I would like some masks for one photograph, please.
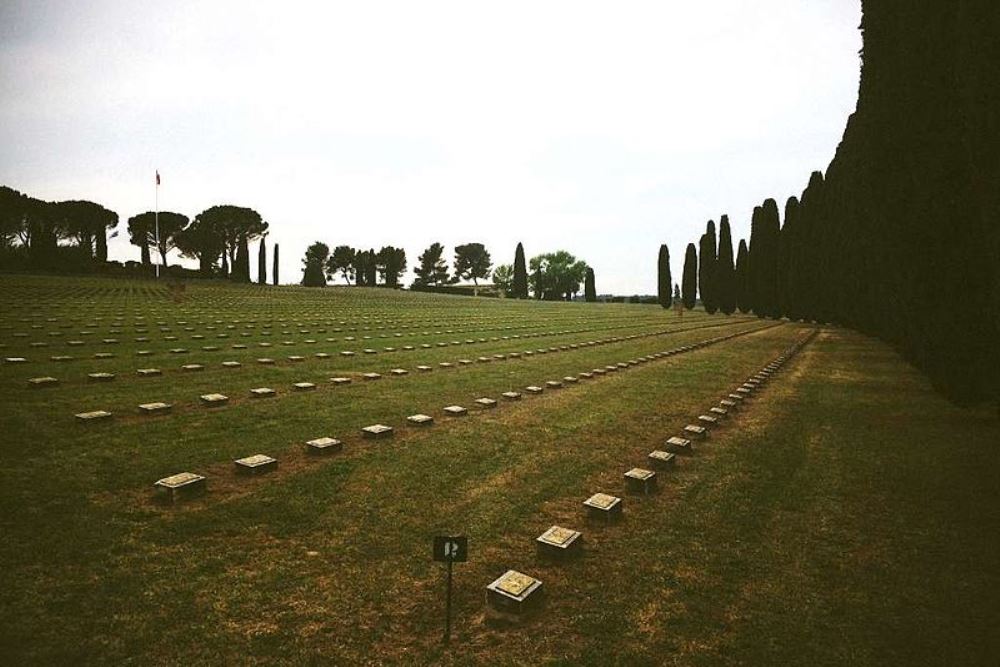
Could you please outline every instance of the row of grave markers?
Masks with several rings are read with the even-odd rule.
[[[576,384],[581,379],[590,379],[655,360],[699,349],[744,335],[779,325],[772,324],[764,327],[736,332],[683,346],[667,351],[597,368],[558,380],[551,380],[541,385],[529,385],[523,391],[529,394],[542,394],[546,388],[559,389],[568,384]],[[185,471],[157,480],[153,485],[160,495],[172,503],[188,495],[198,494],[206,490],[207,480],[205,476]],[[259,453],[233,461],[238,473],[257,473],[276,470],[278,461],[270,455]],[[311,454],[328,454],[341,451],[344,443],[336,438],[325,436],[305,442],[306,450]],[[381,439],[394,437],[394,428],[384,424],[372,424],[361,429],[361,436],[366,439]],[[424,414],[416,414],[407,417],[407,423],[414,426],[431,426],[434,422],[434,417]],[[468,409],[459,405],[451,405],[442,409],[445,415],[451,417],[462,417],[468,415]],[[474,402],[481,409],[493,409],[499,404],[494,398],[482,397]],[[110,418],[110,413],[100,412],[76,415],[86,421]],[[511,401],[521,400],[521,392],[509,391],[501,394],[504,400]],[[209,396],[223,404],[228,398],[222,395],[206,395],[203,400]],[[273,390],[261,387],[262,395],[272,395]],[[163,409],[160,404],[150,404],[152,410]],[[347,383],[351,380],[342,377]]]
[[[475,362],[470,359],[460,359],[455,362],[439,362],[438,367],[444,369],[518,358],[560,352],[680,332],[672,329],[663,331],[568,344],[560,346],[520,352],[500,353],[490,356],[481,356]],[[139,404],[138,409],[141,414],[153,415],[171,413],[173,405],[158,401]],[[107,410],[93,410],[74,414],[77,420],[83,422],[105,421],[115,414]],[[228,404],[228,396],[220,393],[211,393],[200,396],[200,401],[203,405],[214,407]],[[250,398],[277,397],[277,390],[269,386],[250,389]],[[51,377],[30,378],[29,384],[36,387],[55,386],[59,381]],[[113,381],[116,375],[108,373],[94,373],[87,376],[93,381]],[[294,391],[316,390],[317,384],[309,382],[299,382],[292,385]],[[332,377],[329,382],[335,387],[349,384],[353,381],[348,377]],[[759,327],[708,340],[715,342],[762,329]],[[367,382],[382,379],[382,374],[368,371],[360,376]],[[151,368],[138,370],[140,376],[161,375],[160,369]],[[409,374],[408,369],[394,368],[389,371],[390,376],[405,376]],[[182,366],[182,370],[193,371],[203,370],[205,366],[193,364]],[[422,373],[434,370],[432,366],[420,365],[415,368]],[[530,386],[525,389],[528,393],[541,393],[542,387]],[[561,381],[551,380],[547,384],[551,389],[561,385]],[[223,362],[223,366],[240,367],[240,362]],[[258,363],[272,364],[272,359],[259,359]],[[576,377],[563,378],[567,382],[577,382]],[[581,376],[589,379],[588,373]]]
[[[650,452],[647,457],[648,467],[634,467],[624,472],[625,489],[629,492],[642,495],[655,493],[657,486],[657,472],[674,468],[677,455],[689,456],[693,454],[692,440],[705,440],[709,431],[751,399],[799,350],[818,334],[814,329],[809,335],[795,343],[698,418],[695,423],[686,425],[680,434],[669,437],[662,448]],[[533,609],[542,597],[545,588],[541,579],[510,568],[486,586],[487,604],[496,611],[517,614]],[[583,535],[581,531],[557,525],[553,525],[535,539],[539,556],[557,559],[563,559],[582,553]],[[582,502],[588,519],[610,524],[622,518],[624,502],[621,497],[599,491]]]

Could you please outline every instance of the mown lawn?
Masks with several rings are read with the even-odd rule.
[[[56,281],[15,279],[0,310],[4,356],[32,356],[28,364],[0,366],[4,475],[0,521],[0,656],[6,664],[119,663],[465,663],[668,664],[730,663],[994,664],[1000,654],[998,427],[995,415],[953,408],[883,345],[839,329],[825,329],[750,404],[664,478],[655,497],[626,496],[626,520],[615,526],[588,525],[579,503],[596,490],[623,495],[622,474],[812,328],[691,312],[682,319],[655,307],[520,303],[346,290],[317,291],[209,286],[176,307],[145,285],[85,284],[101,315],[53,299],[31,312],[11,294],[49,295]],[[484,586],[510,566],[541,578],[548,592],[544,609],[518,625],[496,624],[484,609]],[[745,335],[481,411],[473,400],[739,331]],[[442,648],[443,568],[430,560],[431,536],[459,532],[470,537],[470,562],[456,567],[454,641]],[[59,350],[28,344],[75,316],[66,336],[94,323],[94,337],[117,337],[114,360],[83,359],[104,348],[99,342],[74,349],[75,362],[48,362]],[[172,509],[152,502],[151,481],[183,468],[209,475],[208,495]],[[552,524],[579,528],[586,538],[584,558],[563,565],[538,561],[532,540]],[[235,477],[230,460],[259,451],[279,458],[279,471],[254,480]],[[322,434],[344,439],[344,453],[318,461],[303,454],[302,441]],[[333,389],[327,378],[398,367],[410,375]],[[272,339],[273,347],[203,352],[199,348],[231,324],[226,345]],[[544,354],[443,369],[438,362],[552,348]],[[167,349],[184,345],[208,368],[199,374],[183,374]],[[363,441],[356,431],[378,420],[398,428],[393,441]],[[109,424],[77,425],[70,416],[81,409],[110,409],[117,415]],[[175,402],[174,415],[139,418],[134,406],[149,399]],[[204,391],[227,392],[234,404],[212,411],[196,404]],[[59,374],[63,386],[29,391],[24,380],[37,374]],[[87,383],[86,372],[111,367],[119,376],[108,385]],[[428,429],[406,428],[405,416],[430,413],[438,422]],[[276,399],[245,399],[250,386],[278,387]],[[448,420],[440,410],[453,402],[471,408],[466,418]],[[164,377],[137,379],[132,372],[142,366],[162,366]],[[291,393],[290,384],[304,379],[319,384],[315,392]],[[272,367],[253,363],[263,353],[281,362]],[[220,369],[219,361],[243,361],[241,369]]]

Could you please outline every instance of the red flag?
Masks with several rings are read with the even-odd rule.
[[[157,186],[160,185],[160,176],[158,170],[156,170],[156,184]]]

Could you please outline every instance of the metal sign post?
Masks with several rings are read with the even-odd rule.
[[[452,587],[453,563],[458,562],[466,562],[468,553],[468,541],[466,536],[435,536],[433,546],[433,557],[435,561],[447,563],[446,624],[444,639],[445,644],[450,643],[451,631]]]

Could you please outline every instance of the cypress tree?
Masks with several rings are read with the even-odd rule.
[[[368,252],[368,256],[369,260],[366,273],[366,284],[370,286],[377,286],[377,267],[376,256],[377,254],[372,247]]]
[[[763,274],[766,253],[762,217],[763,212],[761,206],[756,206],[753,210],[751,221],[751,234],[748,248],[747,279],[747,291],[746,298],[748,309],[763,318],[763,303],[764,279]]]
[[[266,284],[266,249],[265,247],[266,233],[261,238],[259,245],[258,260],[258,283],[262,285]]]
[[[527,271],[524,251],[522,243],[518,242],[516,249],[513,272],[512,295],[515,298],[519,298],[523,299],[528,298],[528,284]]]
[[[698,275],[702,304],[707,313],[714,314],[718,308],[716,293],[715,271],[716,265],[716,233],[714,221],[708,221],[706,232],[701,238],[699,244],[700,263]]]
[[[762,229],[764,244],[762,258],[764,262],[764,266],[760,274],[761,278],[762,297],[761,310],[758,314],[765,317],[780,318],[781,314],[780,302],[782,297],[780,293],[779,271],[780,251],[780,222],[777,204],[773,198],[768,198],[762,204]]]
[[[588,266],[586,273],[585,280],[585,300],[588,302],[596,302],[597,300],[594,270]]]
[[[542,279],[542,272],[540,266],[535,273],[535,299],[541,300],[543,296]]]
[[[273,283],[276,287],[279,283],[279,244],[275,244],[273,250],[273,264],[272,268],[273,274]]]
[[[718,305],[719,309],[725,314],[730,315],[735,311],[737,298],[736,277],[733,255],[733,249],[730,225],[728,215],[722,215],[720,221],[718,255],[716,265],[715,277]]]
[[[683,303],[686,309],[691,310],[696,305],[697,290],[698,262],[697,253],[694,243],[688,243],[686,251],[682,279],[682,285]]]
[[[736,304],[740,312],[745,314],[751,311],[752,307],[750,301],[750,282],[749,267],[750,261],[749,252],[745,240],[741,239],[739,243],[735,272]]]
[[[664,308],[669,308],[672,304],[671,288],[672,280],[670,268],[669,250],[666,244],[661,244],[659,251],[657,269],[658,303]]]

